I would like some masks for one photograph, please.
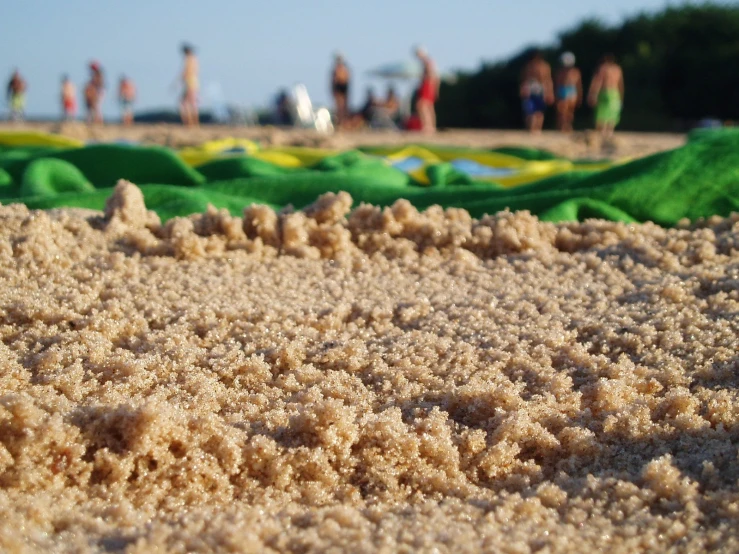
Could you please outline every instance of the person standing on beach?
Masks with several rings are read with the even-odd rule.
[[[85,88],[85,102],[87,110],[87,122],[90,124],[103,124],[102,106],[102,102],[104,95],[104,80],[102,68],[98,61],[94,61],[89,64],[90,73],[90,78]]]
[[[75,86],[66,74],[62,77],[61,92],[61,100],[63,120],[70,121],[74,119],[76,115],[77,105],[77,92]]]
[[[15,69],[8,83],[6,96],[10,112],[10,119],[13,121],[22,121],[24,117],[25,105],[25,95],[27,88],[26,82],[22,77],[17,69]]]
[[[197,58],[191,45],[185,44],[182,48],[182,52],[184,56],[184,62],[181,77],[183,88],[183,92],[180,105],[180,113],[182,121],[185,126],[191,127],[198,126],[199,122],[198,102],[199,80],[199,68]]]
[[[133,105],[136,95],[136,89],[132,80],[123,75],[120,80],[119,85],[119,102],[121,107],[122,117],[122,124],[125,126],[129,126],[133,124]]]
[[[570,52],[566,52],[560,57],[562,66],[557,72],[555,78],[557,102],[558,128],[562,133],[570,133],[573,129],[574,114],[576,107],[580,106],[582,102],[582,85],[581,72],[575,65],[575,56]]]
[[[337,126],[340,126],[348,120],[349,116],[348,104],[350,72],[341,53],[336,53],[331,78],[331,89],[335,104]]]
[[[616,63],[615,58],[612,54],[606,54],[591,83],[588,100],[590,105],[595,108],[596,129],[601,133],[604,139],[612,138],[616,125],[619,124],[625,89],[622,68]]]
[[[436,131],[436,124],[435,103],[438,97],[439,89],[439,80],[435,65],[433,61],[423,47],[415,47],[415,54],[422,65],[422,74],[416,106],[417,111],[421,124],[421,129],[423,132],[432,133]]]
[[[526,121],[527,130],[534,134],[540,133],[543,127],[545,110],[547,106],[553,104],[554,100],[553,85],[550,65],[543,58],[540,50],[534,50],[529,61],[524,68],[521,77],[520,95],[522,99],[522,105]]]

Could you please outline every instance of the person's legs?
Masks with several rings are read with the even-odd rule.
[[[533,112],[531,100],[530,98],[524,98],[522,101],[522,110],[524,115],[525,127],[527,131],[531,132],[532,128],[532,118]]]
[[[419,118],[421,122],[421,130],[424,132],[434,133],[436,129],[436,120],[434,103],[426,98],[422,98],[417,101],[417,110]]]
[[[193,127],[195,124],[192,111],[192,107],[190,103],[186,101],[184,105],[184,125],[188,127]]]
[[[558,129],[563,133],[569,133],[573,131],[573,126],[575,103],[568,99],[563,99],[558,102],[557,109],[558,123],[557,121]]]
[[[350,116],[349,110],[348,99],[348,94],[344,92],[341,96],[342,106],[341,111],[342,109],[342,121],[346,119]]]
[[[537,112],[534,116],[533,120],[534,126],[534,132],[538,134],[542,132],[544,121],[544,112]]]
[[[199,127],[199,112],[196,98],[194,96],[191,105],[193,126],[197,127],[198,125]]]
[[[197,127],[198,123],[198,110],[197,106],[190,97],[185,102],[184,108],[185,112],[183,123],[188,127]]]
[[[614,124],[607,120],[597,120],[596,123],[596,130],[600,136],[603,145],[611,138],[613,134]]]
[[[561,132],[565,132],[565,127],[566,127],[565,123],[566,117],[565,111],[566,109],[564,100],[559,100],[556,105],[557,113],[557,129]]]
[[[533,134],[537,134],[540,133],[543,127],[544,119],[544,113],[545,105],[543,97],[537,96],[530,96],[524,100],[523,107],[526,118],[526,126],[529,132]]]
[[[573,100],[569,102],[568,118],[567,122],[568,126],[568,132],[574,132],[574,125],[575,113],[577,106],[577,100]]]
[[[419,99],[416,104],[418,116],[421,123],[421,130],[426,131],[431,124],[429,120],[428,111],[427,101],[423,99]]]
[[[19,122],[23,121],[24,113],[24,100],[22,96],[15,96],[11,99],[11,103],[10,116],[12,121]]]
[[[611,139],[614,133],[615,125],[613,121],[609,121],[604,123],[603,128],[603,137],[606,139]]]
[[[66,121],[71,121],[73,118],[74,106],[71,100],[65,99],[63,102],[63,119]]]
[[[602,139],[607,139],[613,133],[614,123],[609,119],[602,116],[596,117],[596,122],[595,129],[600,135]]]
[[[534,127],[533,129],[534,133],[538,134],[542,131],[544,123],[545,113],[546,107],[546,103],[543,95],[538,95],[533,98],[535,106],[535,113],[533,119],[533,123]]]
[[[180,112],[182,123],[186,126],[197,126],[199,123],[199,115],[198,113],[196,96],[191,92],[187,91],[183,96],[180,107]]]
[[[180,103],[180,117],[183,125],[189,126],[189,116],[187,104],[187,100],[184,94]]]
[[[339,126],[343,124],[348,120],[348,108],[347,97],[346,93],[337,90],[334,94],[334,98],[336,109],[337,122]]]
[[[100,112],[100,103],[97,99],[95,100],[90,100],[87,105],[87,120],[88,124],[92,125],[100,123],[102,120],[102,115]]]
[[[337,126],[341,125],[343,117],[343,112],[341,102],[341,95],[337,91],[333,91],[333,96],[335,108],[336,120]]]
[[[535,111],[530,117],[530,124],[529,129],[532,134],[537,134],[541,133],[543,127],[544,119],[544,113],[541,111]]]

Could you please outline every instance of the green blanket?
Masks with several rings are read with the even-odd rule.
[[[693,135],[684,147],[602,170],[575,163],[573,169],[523,185],[506,187],[487,180],[477,179],[450,162],[431,163],[423,167],[423,185],[416,174],[396,168],[375,149],[334,153],[295,168],[246,153],[228,155],[192,168],[177,152],[166,148],[113,144],[92,145],[72,148],[55,145],[4,145],[0,136],[0,203],[22,202],[32,208],[75,206],[101,210],[117,179],[128,179],[141,187],[148,206],[164,219],[204,211],[209,203],[238,215],[251,203],[263,203],[278,209],[290,204],[299,209],[327,191],[348,191],[355,201],[387,206],[404,197],[421,209],[434,205],[464,208],[476,217],[505,209],[528,210],[545,220],[555,221],[600,218],[625,221],[650,221],[669,226],[686,217],[692,219],[739,211],[739,131],[727,130]],[[526,160],[552,160],[551,154],[520,149],[505,149],[497,152]],[[465,158],[464,149],[454,149],[454,157]]]

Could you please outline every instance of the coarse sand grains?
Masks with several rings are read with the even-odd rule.
[[[327,194],[301,213],[251,206],[240,219],[218,210],[161,223],[146,207],[138,187],[121,181],[103,213],[76,210],[30,211],[22,205],[0,206],[0,552],[470,552],[739,551],[739,215],[666,228],[599,221],[546,224],[525,212],[501,213],[475,220],[462,210],[433,208],[421,213],[403,200],[386,209],[353,204],[348,194]]]

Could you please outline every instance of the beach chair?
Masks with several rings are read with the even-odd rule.
[[[325,108],[314,109],[306,87],[302,84],[296,84],[292,90],[292,94],[294,101],[294,120],[299,127],[315,129],[322,133],[330,133],[334,130],[329,110]]]

